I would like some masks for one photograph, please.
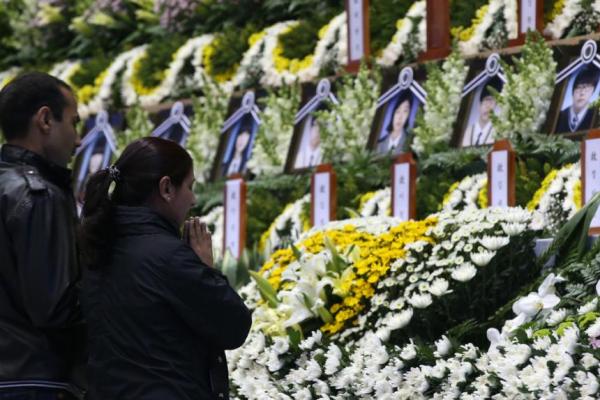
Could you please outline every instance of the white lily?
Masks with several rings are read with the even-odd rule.
[[[552,309],[560,302],[560,298],[553,294],[548,294],[544,296],[540,296],[538,293],[532,292],[525,297],[521,298],[513,304],[513,311],[516,314],[524,314],[529,317],[534,317],[539,311]]]

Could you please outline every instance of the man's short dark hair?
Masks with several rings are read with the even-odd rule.
[[[575,79],[573,86],[573,90],[579,85],[590,85],[595,87],[598,81],[598,69],[591,67],[587,67],[589,68],[582,69],[579,73]]]
[[[67,101],[61,89],[72,90],[66,83],[48,74],[40,72],[30,72],[17,77],[3,88],[0,92],[0,127],[6,140],[8,141],[19,138],[24,138],[28,131],[31,119],[41,107],[46,106],[51,110],[53,116],[56,120],[61,121]]]

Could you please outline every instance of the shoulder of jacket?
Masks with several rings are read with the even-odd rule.
[[[29,189],[34,192],[43,191],[48,190],[48,184],[34,167],[28,166],[24,166],[19,168],[18,167],[18,172],[23,178]]]

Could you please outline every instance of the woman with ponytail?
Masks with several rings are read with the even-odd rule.
[[[188,153],[176,143],[164,139],[149,137],[131,143],[114,165],[91,176],[86,188],[80,235],[82,256],[85,267],[82,304],[89,327],[89,352],[88,371],[90,400],[122,399],[167,400],[228,399],[228,379],[224,350],[241,346],[247,336],[251,322],[250,312],[222,274],[212,267],[212,245],[208,228],[197,219],[184,220],[196,201],[192,189],[194,180],[192,160]]]

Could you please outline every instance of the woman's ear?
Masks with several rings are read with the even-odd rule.
[[[167,176],[165,176],[160,179],[159,184],[159,193],[161,198],[166,201],[169,202],[171,201],[174,194],[173,186],[171,182],[171,178]]]

